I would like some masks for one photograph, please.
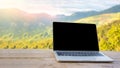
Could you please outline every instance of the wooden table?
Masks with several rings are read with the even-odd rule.
[[[35,49],[27,50],[28,49],[24,50],[14,50],[10,49],[12,50],[6,49],[7,50],[1,49],[0,52],[0,68],[120,68],[120,52],[106,51],[103,53],[105,54],[112,58],[113,60],[114,58],[114,62],[112,63],[81,63],[83,62],[79,63],[69,63],[71,62],[61,63],[56,61],[52,50],[33,50]]]

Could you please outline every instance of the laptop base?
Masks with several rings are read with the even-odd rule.
[[[60,62],[113,62],[113,60],[107,56],[102,53],[103,52],[98,52],[100,53],[104,56],[58,56],[56,52],[56,50],[54,53],[57,61]]]

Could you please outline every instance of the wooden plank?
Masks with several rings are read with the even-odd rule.
[[[33,49],[32,50],[18,49],[19,50],[16,49],[12,50],[14,49],[9,49],[3,50],[4,49],[0,50],[0,57],[45,57],[43,58],[47,57],[45,58],[52,57],[53,57],[52,50],[39,50],[35,49],[37,50]]]
[[[115,60],[113,63],[85,63],[79,62],[81,63],[74,63],[76,62],[72,63],[68,62],[64,63],[60,63],[56,61],[52,50],[0,50],[0,68],[118,68],[120,65],[120,52],[104,51],[103,52],[104,54],[109,56]]]
[[[103,51],[104,54],[111,57],[111,58],[120,59],[120,52],[110,51]]]
[[[41,67],[44,68],[45,67],[45,68],[63,68],[63,65],[61,65],[62,63],[57,63],[54,58],[46,58],[46,59],[44,58],[44,59],[39,59],[38,58],[36,59],[34,58],[34,59],[2,59],[0,60],[0,66],[9,66],[9,67],[12,67],[12,66],[21,66],[21,67],[25,67],[28,66],[28,68],[29,68],[29,66],[31,66],[31,68],[37,67],[36,68],[41,68]],[[33,67],[33,66],[35,66]],[[32,65],[32,66],[31,66]]]

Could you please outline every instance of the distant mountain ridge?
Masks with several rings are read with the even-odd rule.
[[[107,9],[100,12],[98,13],[100,14],[109,13],[113,13],[120,12],[120,5],[116,5],[112,7]]]
[[[56,20],[61,21],[72,21],[82,18],[88,17],[94,15],[98,14],[97,13],[96,11],[89,11],[85,12],[79,12],[73,13],[73,14],[69,16],[61,15],[56,16]]]
[[[49,15],[45,13],[43,13],[33,14],[35,13],[31,14],[18,9],[13,9],[15,8],[12,9],[0,9],[0,21],[3,22],[1,21],[12,22],[17,22],[15,23],[22,21],[24,23],[33,23],[31,22],[36,23],[34,22],[39,23],[43,23],[46,25],[50,24],[50,23],[53,19],[54,18]],[[45,23],[46,23],[47,24],[45,24]]]
[[[0,9],[0,36],[10,33],[12,33],[16,36],[19,36],[25,33],[29,33],[29,34],[33,35],[37,33],[43,33],[48,30],[49,27],[50,29],[51,25],[52,20],[53,22],[53,17],[52,17],[49,15],[45,13],[33,14],[28,13],[18,9],[14,9],[14,8],[12,9]]]
[[[120,5],[116,5],[112,7],[102,11],[97,12],[99,11],[93,11],[79,12],[73,13],[73,14],[69,16],[61,15],[56,16],[56,20],[61,21],[73,21],[83,18],[92,16],[97,15],[109,13],[113,13],[120,12]]]
[[[118,13],[109,13],[98,15],[93,16],[80,19],[79,19],[73,22],[80,23],[93,23],[98,25],[99,26],[111,23],[112,22],[118,20],[120,20],[120,12],[116,12]]]

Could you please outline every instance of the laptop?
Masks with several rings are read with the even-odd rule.
[[[101,52],[99,50],[98,40],[96,26],[95,24],[80,23],[64,22],[53,22],[53,52],[57,61],[63,62],[65,61],[69,61],[84,62],[111,62],[114,60],[109,57],[105,55]]]

